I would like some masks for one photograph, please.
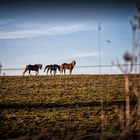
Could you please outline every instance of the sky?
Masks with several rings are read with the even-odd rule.
[[[129,50],[131,46],[132,30],[130,25],[130,21],[136,13],[135,0],[66,0],[0,0],[0,62],[2,63],[3,69],[14,68],[23,68],[29,64],[36,64],[41,63],[44,67],[49,64],[57,64],[68,63],[75,59],[76,63],[76,66],[72,73],[77,74],[93,74],[99,72],[99,68],[94,67],[86,68],[80,68],[80,66],[88,66],[107,65],[111,65],[113,61],[116,62],[118,58],[121,64],[122,62],[122,56],[126,50]],[[102,73],[117,73],[120,71],[113,67],[114,68],[102,68]],[[23,70],[18,71],[11,70],[1,72],[12,75],[13,74],[21,75]],[[100,58],[101,62],[99,64],[99,31],[100,33]],[[41,74],[44,74],[42,69]],[[99,23],[100,25],[100,31],[99,28]]]

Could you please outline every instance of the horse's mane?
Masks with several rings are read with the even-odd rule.
[[[36,64],[33,66],[37,66],[41,69],[43,65],[41,64]]]

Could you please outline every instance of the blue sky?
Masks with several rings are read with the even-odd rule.
[[[28,64],[42,63],[44,67],[48,64],[60,64],[66,62],[70,62],[75,59],[77,63],[76,66],[93,66],[99,64],[98,45],[98,24],[101,23],[100,39],[101,53],[101,65],[111,65],[111,61],[116,61],[118,58],[121,61],[122,54],[131,47],[131,33],[132,35],[131,27],[129,21],[136,14],[135,4],[135,0],[126,1],[114,0],[105,0],[99,1],[83,0],[60,1],[52,0],[54,1],[44,0],[26,0],[22,1],[12,0],[1,0],[0,3],[0,60],[4,68],[24,68]],[[98,73],[97,69],[92,68],[86,69],[78,68],[74,70],[74,73],[84,74],[85,73]],[[111,69],[107,70],[105,69],[101,71],[104,73],[109,73],[112,71]],[[21,71],[16,72],[12,71],[8,73],[21,74]],[[118,70],[114,70],[114,72],[118,73]],[[107,40],[112,41],[108,44]]]

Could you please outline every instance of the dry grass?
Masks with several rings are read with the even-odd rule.
[[[54,76],[31,76],[19,77],[21,76],[14,77],[0,77],[0,110],[1,114],[0,119],[0,138],[14,138],[24,136],[35,136],[40,134],[44,134],[50,138],[54,134],[62,139],[67,138],[71,139],[75,136],[79,137],[84,135],[85,136],[92,135],[96,133],[101,133],[101,97],[103,101],[104,120],[103,129],[105,132],[110,133],[118,132],[118,129],[121,129],[121,125],[120,125],[114,108],[119,105],[124,105],[125,87],[124,75],[64,75],[66,76],[59,75]],[[131,83],[136,83],[140,81],[140,75],[128,75]],[[135,104],[135,97],[133,93],[131,96],[131,101]],[[130,93],[133,92],[133,88],[130,87]]]

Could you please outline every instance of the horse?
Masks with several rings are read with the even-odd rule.
[[[47,68],[47,71],[46,76],[50,70],[50,72],[51,76],[52,74],[52,70],[55,76],[57,69],[60,71],[60,65],[54,64],[52,65],[46,65],[45,70],[44,68],[44,72],[45,72]]]
[[[23,77],[25,75],[26,71],[29,71],[30,76],[31,75],[30,71],[35,71],[35,72],[37,76],[39,72],[39,68],[40,70],[42,68],[42,64],[38,64],[32,65],[28,64],[30,65],[26,65],[25,69],[23,73]]]
[[[72,61],[71,63],[65,63],[61,64],[60,68],[61,70],[62,75],[64,73],[65,74],[66,69],[69,69],[70,74],[72,74],[72,71],[75,65],[76,65],[76,61]]]

